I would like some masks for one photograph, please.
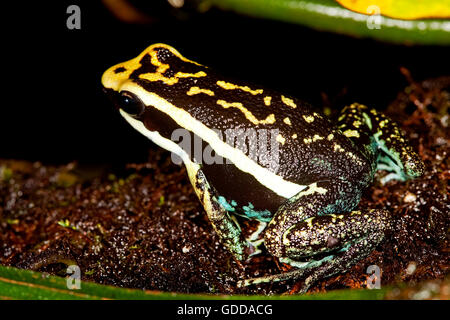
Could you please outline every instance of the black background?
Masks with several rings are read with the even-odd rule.
[[[292,24],[256,19],[213,10],[203,14],[188,12],[175,14],[164,1],[148,1],[156,4],[151,12],[154,19],[150,25],[131,25],[118,22],[100,1],[79,1],[23,2],[13,5],[2,5],[3,89],[3,101],[0,114],[0,158],[39,160],[45,163],[61,163],[74,160],[86,163],[113,163],[145,161],[152,144],[126,124],[102,93],[100,79],[103,71],[113,64],[133,58],[152,43],[161,42],[174,46],[185,56],[233,77],[245,79],[273,88],[321,106],[324,93],[336,108],[342,108],[344,103],[358,101],[382,109],[408,84],[399,70],[402,66],[408,68],[416,80],[449,74],[449,49],[444,47],[391,45],[368,39],[360,39],[313,30]],[[66,25],[66,9],[71,3],[81,6],[81,30],[67,30]]]

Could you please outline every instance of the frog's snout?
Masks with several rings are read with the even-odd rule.
[[[117,110],[120,109],[120,106],[118,102],[118,97],[119,93],[112,89],[111,89],[104,87],[103,86],[103,91],[104,93],[112,103]]]

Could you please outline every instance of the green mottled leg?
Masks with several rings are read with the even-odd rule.
[[[280,258],[281,262],[288,263],[298,269],[282,274],[242,281],[238,284],[242,286],[264,282],[269,282],[300,278],[307,273],[315,274],[317,270],[323,270],[319,275],[326,277],[338,272],[342,271],[371,252],[372,248],[379,243],[384,236],[384,232],[390,228],[390,217],[387,211],[377,209],[358,211],[350,211],[359,202],[360,194],[351,183],[340,180],[316,182],[286,202],[281,206],[268,226],[265,235],[265,245],[271,254]],[[333,265],[331,269],[324,267],[327,265]],[[314,281],[319,278],[313,277],[309,282]],[[365,250],[356,249],[362,246]],[[349,213],[336,214],[339,212],[347,212]]]
[[[239,226],[237,222],[219,203],[216,196],[217,192],[215,190],[208,182],[202,170],[195,166],[187,167],[189,176],[192,184],[200,201],[204,207],[210,221],[214,229],[221,239],[224,244],[234,256],[239,261],[245,260],[253,250],[251,246],[243,237]]]
[[[342,272],[346,272],[350,267],[369,255],[384,238],[383,233],[375,232],[377,233],[370,234],[363,240],[359,240],[338,256],[337,256],[329,262],[314,270],[306,279],[299,293],[306,293],[307,291],[316,281],[326,277],[329,277]]]
[[[392,172],[382,180],[382,184],[394,178],[403,181],[409,179],[418,177],[422,175],[424,171],[424,166],[422,160],[412,148],[402,134],[397,124],[383,114],[375,110],[360,104],[355,103],[344,108],[341,113],[338,124],[339,129],[358,146],[360,147],[370,161],[377,164],[376,169],[386,170]]]
[[[361,211],[353,211],[347,214],[335,215],[325,215],[307,219],[307,220],[288,229],[283,236],[283,243],[287,257],[281,257],[280,261],[296,267],[297,269],[286,273],[251,279],[247,279],[238,283],[239,287],[260,283],[282,281],[293,279],[298,279],[308,274],[302,291],[306,292],[309,287],[316,281],[322,278],[329,277],[337,273],[344,272],[351,266],[364,258],[383,240],[385,232],[391,227],[388,211],[373,209]],[[316,260],[315,256],[320,254],[321,258]],[[303,262],[297,261],[301,259],[308,261]]]

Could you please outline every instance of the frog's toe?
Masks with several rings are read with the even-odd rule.
[[[418,155],[414,152],[411,152],[413,153],[407,155],[403,161],[404,162],[405,172],[410,178],[417,178],[423,175],[425,171],[425,167],[423,162]]]

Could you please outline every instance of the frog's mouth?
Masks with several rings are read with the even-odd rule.
[[[187,153],[178,145],[174,142],[164,137],[157,131],[151,131],[145,126],[143,122],[139,120],[134,118],[121,109],[119,109],[120,114],[124,117],[127,122],[136,130],[162,148],[167,150],[177,155],[186,163],[190,163],[189,157]]]

